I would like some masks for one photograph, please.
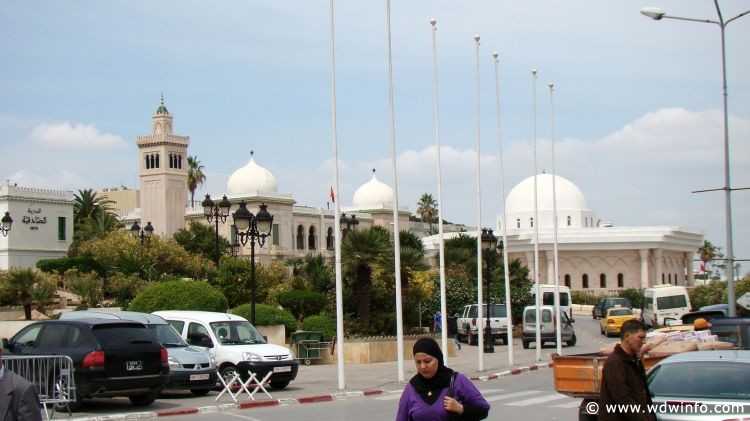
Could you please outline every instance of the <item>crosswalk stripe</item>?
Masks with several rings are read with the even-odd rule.
[[[501,395],[493,396],[485,398],[485,400],[489,402],[512,398],[522,396],[526,396],[539,393],[543,393],[539,391],[522,391],[520,392],[510,393]]]
[[[543,403],[555,400],[564,399],[568,397],[566,395],[558,394],[551,395],[547,395],[540,397],[509,403],[506,405],[513,406],[525,406],[534,404]]]
[[[573,401],[562,404],[552,406],[552,407],[563,408],[569,408],[578,407],[580,404],[580,400],[573,400]]]

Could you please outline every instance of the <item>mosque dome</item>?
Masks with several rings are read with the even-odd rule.
[[[227,196],[251,193],[264,192],[278,193],[277,181],[270,171],[265,168],[258,165],[254,160],[251,153],[251,158],[248,164],[236,170],[229,178],[227,182]]]
[[[375,208],[385,208],[393,206],[393,191],[391,187],[381,182],[377,179],[373,169],[373,175],[370,181],[361,186],[355,193],[353,199],[353,207],[360,209]]]
[[[588,210],[588,208],[584,194],[576,185],[567,179],[557,175],[555,177],[556,206],[559,211],[571,211]],[[527,212],[534,210],[534,177],[530,176],[519,183],[509,193],[506,206],[507,213]],[[546,210],[553,211],[553,200],[552,192],[553,176],[550,174],[539,174],[537,177],[537,209],[541,211]]]

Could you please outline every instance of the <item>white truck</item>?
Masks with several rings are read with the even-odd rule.
[[[460,341],[466,340],[470,345],[474,345],[478,343],[478,334],[485,334],[487,311],[487,305],[483,303],[483,319],[478,318],[478,304],[465,305],[457,320],[457,329]],[[491,304],[489,317],[491,334],[493,339],[500,339],[502,344],[507,344],[508,321],[506,304]]]

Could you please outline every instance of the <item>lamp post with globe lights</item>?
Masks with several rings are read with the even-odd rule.
[[[259,206],[259,210],[257,214],[253,215],[246,207],[246,202],[242,201],[237,210],[232,214],[236,228],[238,238],[243,247],[249,240],[251,253],[250,257],[251,269],[251,323],[255,326],[255,311],[257,284],[256,281],[255,256],[255,247],[256,239],[260,247],[263,247],[266,238],[271,235],[273,216],[267,210],[267,206],[264,202]]]
[[[215,247],[214,264],[218,267],[220,258],[219,241],[219,222],[225,223],[230,211],[231,205],[225,194],[219,203],[215,203],[207,193],[205,198],[202,202],[202,206],[204,211],[204,215],[209,223],[213,221],[215,222]]]
[[[0,227],[0,231],[2,231],[3,236],[7,236],[9,232],[11,229],[13,221],[12,217],[10,215],[9,211],[6,211],[5,214],[0,221],[1,221],[2,225]]]
[[[136,222],[131,226],[130,230],[132,235],[136,238],[140,238],[141,245],[144,245],[144,241],[149,241],[153,235],[154,229],[150,221],[149,221],[145,227],[141,228],[139,224]]]

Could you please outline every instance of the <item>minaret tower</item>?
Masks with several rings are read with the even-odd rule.
[[[190,141],[188,136],[180,136],[173,134],[173,118],[164,105],[164,95],[162,94],[161,103],[152,117],[152,135],[138,136],[136,140],[139,150],[140,183],[141,227],[150,221],[155,229],[154,233],[170,237],[179,229],[184,228],[185,211],[187,202],[187,149]]]

